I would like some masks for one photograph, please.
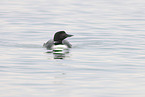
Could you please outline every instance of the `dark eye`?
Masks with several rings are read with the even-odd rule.
[[[65,38],[68,36],[65,34],[61,35]]]

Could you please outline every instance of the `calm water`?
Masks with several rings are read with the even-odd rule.
[[[0,96],[3,97],[145,97],[145,0],[76,0],[5,0],[1,0],[0,3]],[[55,32],[61,30],[65,30],[67,33],[75,35],[73,37],[68,39],[72,43],[73,47],[68,55],[62,60],[53,58],[53,54],[44,52],[48,51],[42,47],[43,43],[52,38]]]

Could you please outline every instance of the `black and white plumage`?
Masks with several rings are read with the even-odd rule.
[[[63,40],[69,37],[74,36],[69,34],[68,33],[67,35],[65,31],[59,31],[57,32],[56,32],[53,39],[51,39],[45,43],[44,44],[43,46],[49,50],[53,49],[54,46],[56,46],[60,45],[58,46],[62,45],[63,47],[63,45],[69,48],[73,47],[72,46],[67,40]]]

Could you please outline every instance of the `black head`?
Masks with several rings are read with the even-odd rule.
[[[65,31],[58,31],[60,32],[56,32],[54,36],[54,41],[57,42],[62,43],[62,42],[65,38],[73,36],[73,35],[68,34],[67,35]]]

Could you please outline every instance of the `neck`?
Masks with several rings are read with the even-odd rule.
[[[57,45],[62,44],[62,41],[54,41],[54,44]]]

